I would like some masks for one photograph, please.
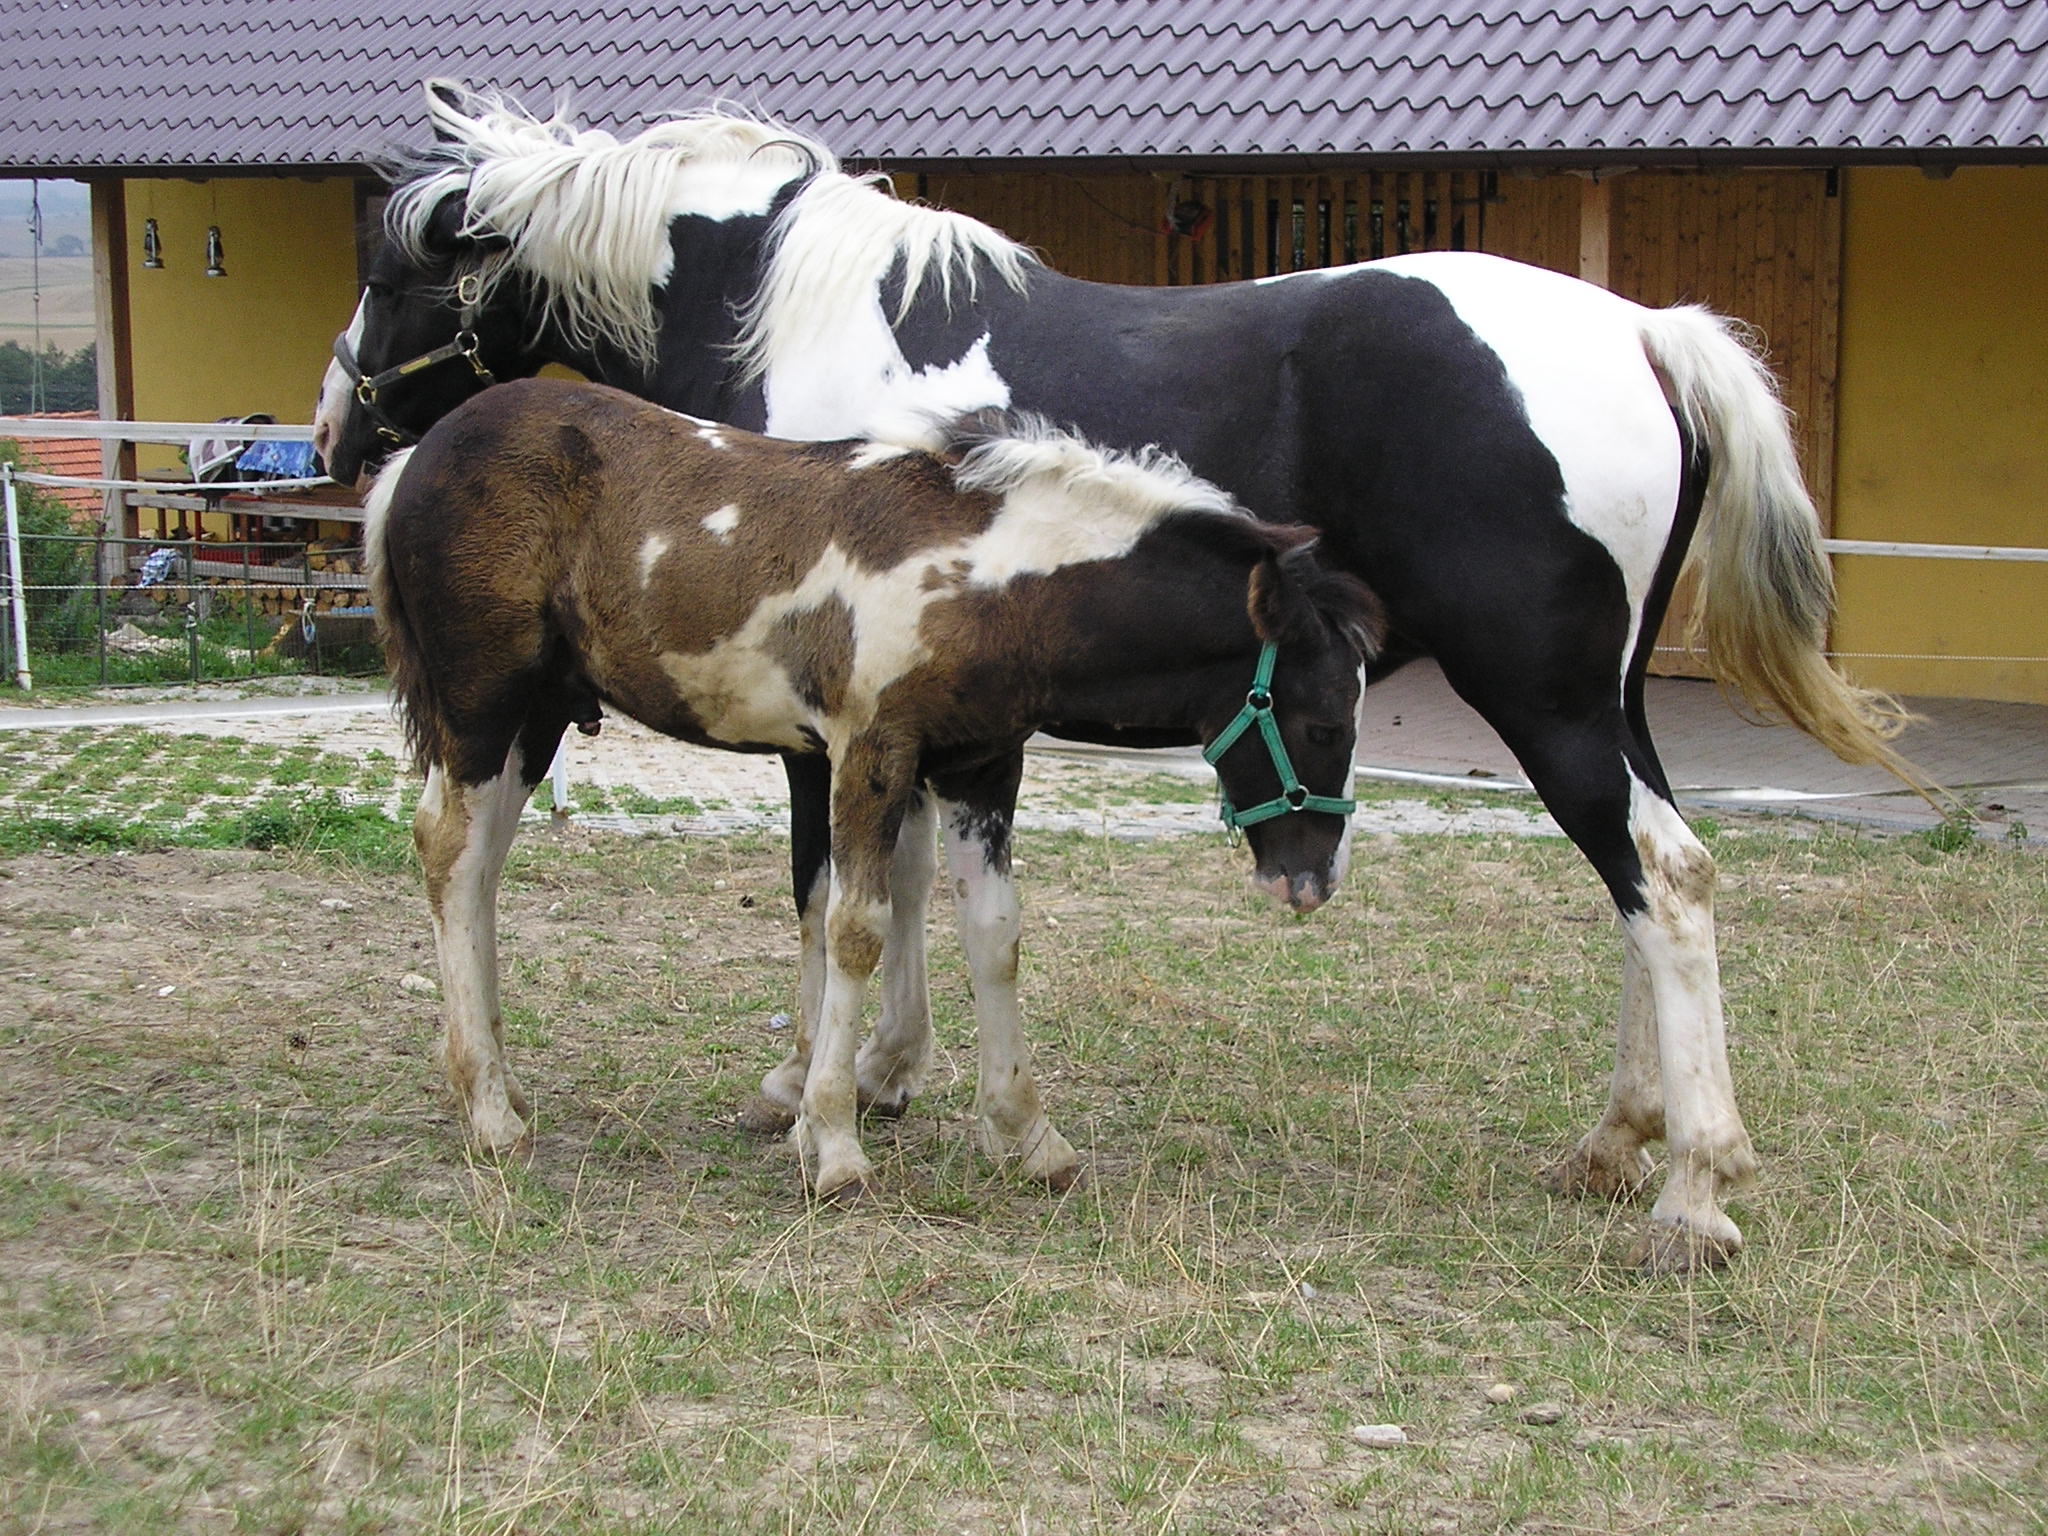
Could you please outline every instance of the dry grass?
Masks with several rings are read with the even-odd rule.
[[[1727,1275],[1646,1285],[1619,1264],[1640,1211],[1552,1200],[1535,1176],[1598,1112],[1618,973],[1615,936],[1591,875],[1561,843],[1474,838],[1370,841],[1340,902],[1304,923],[1255,905],[1219,839],[1135,845],[1076,834],[1026,839],[1027,1003],[1054,1114],[1091,1163],[1079,1190],[1052,1200],[999,1179],[970,1150],[971,1023],[955,949],[937,942],[941,1069],[907,1121],[871,1132],[886,1192],[853,1212],[806,1207],[791,1154],[731,1130],[732,1112],[780,1050],[795,947],[778,841],[531,837],[506,889],[509,1036],[542,1118],[530,1166],[470,1162],[432,1093],[432,1006],[396,983],[433,966],[414,882],[371,859],[217,850],[22,854],[0,865],[0,1530],[535,1531],[2038,1531],[2048,1424],[2047,868],[2033,852],[1756,825],[1721,835],[1723,958],[1739,1087],[1768,1170],[1738,1214],[1752,1247]],[[1406,1447],[1368,1450],[1348,1433],[1361,1422],[1401,1423]]]

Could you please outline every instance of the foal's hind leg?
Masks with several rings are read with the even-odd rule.
[[[1011,869],[1010,840],[1016,791],[1022,764],[1021,752],[1013,761],[993,765],[976,778],[945,784],[946,853],[954,887],[957,924],[972,980],[978,1030],[977,1136],[984,1154],[997,1162],[1060,1191],[1080,1177],[1080,1158],[1045,1113],[1032,1068],[1031,1053],[1023,1031],[1018,993],[1021,910]]]
[[[890,931],[883,950],[880,1020],[855,1061],[859,1098],[863,1111],[891,1118],[901,1115],[926,1078],[932,1054],[932,1029],[928,987],[925,924],[936,860],[933,818],[929,797],[919,792],[900,832],[890,873]],[[830,765],[822,754],[784,757],[791,792],[792,882],[799,913],[800,966],[798,1019],[790,1051],[763,1079],[758,1093],[740,1112],[741,1127],[762,1134],[779,1134],[791,1127],[800,1108],[827,971],[826,915],[831,881],[828,847]]]
[[[933,1053],[933,1034],[927,975],[926,920],[937,862],[934,799],[920,790],[915,797],[898,836],[890,869],[890,927],[881,962],[881,1001],[877,1023],[856,1059],[856,1077],[863,1111],[887,1118],[900,1117],[927,1077]]]
[[[501,1153],[515,1148],[527,1134],[530,1104],[507,1068],[503,1051],[496,938],[496,906],[499,877],[521,813],[534,785],[520,771],[520,749],[514,745],[497,777],[464,786],[443,766],[432,767],[414,819],[414,840],[423,864],[441,974],[444,1029],[440,1060],[470,1140],[484,1150]]]

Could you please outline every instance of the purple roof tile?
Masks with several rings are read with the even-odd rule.
[[[724,102],[779,116],[856,159],[904,162],[999,158],[1457,155],[1482,158],[1692,157],[1706,151],[1762,159],[1965,150],[2000,159],[2048,159],[2048,5],[2041,0],[1549,0],[1166,0],[569,0],[491,5],[469,0],[0,0],[0,167],[18,171],[210,166],[301,168],[356,165],[425,133],[419,82],[440,74],[499,89],[542,111],[566,97],[583,119],[625,130],[666,112]]]

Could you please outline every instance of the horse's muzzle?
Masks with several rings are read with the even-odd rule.
[[[1311,871],[1289,876],[1283,872],[1269,873],[1260,870],[1251,877],[1252,886],[1295,911],[1306,914],[1317,909],[1328,900],[1336,883],[1322,872]]]

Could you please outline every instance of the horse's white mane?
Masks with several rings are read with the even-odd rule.
[[[961,284],[970,300],[977,293],[984,264],[1013,289],[1022,289],[1031,253],[998,231],[963,214],[899,200],[872,181],[833,171],[815,177],[791,202],[777,225],[767,275],[744,310],[737,355],[745,377],[764,376],[776,362],[798,356],[843,316],[877,300],[882,285],[899,259],[903,264],[902,285],[893,320],[904,318],[928,276],[935,276],[949,309]]]
[[[709,110],[659,120],[629,139],[573,124],[562,110],[543,120],[496,96],[429,81],[429,117],[444,140],[393,197],[386,219],[391,235],[415,260],[423,256],[428,222],[449,193],[467,192],[466,235],[500,235],[511,248],[482,271],[488,289],[514,270],[528,274],[549,317],[579,346],[608,343],[645,368],[655,361],[660,317],[651,295],[671,276],[670,221],[690,208],[692,174],[721,168],[733,182],[764,195],[802,175],[811,178],[777,223],[769,272],[744,312],[738,359],[750,376],[765,372],[780,353],[802,347],[805,332],[871,297],[899,257],[906,275],[899,317],[934,270],[949,304],[960,281],[972,295],[984,260],[1012,286],[1021,285],[1026,251],[997,232],[963,215],[901,202],[869,179],[845,175],[830,147],[771,120]]]
[[[974,439],[952,474],[958,488],[1004,497],[1038,487],[1066,498],[1084,499],[1099,513],[1112,507],[1126,520],[1146,524],[1177,511],[1252,516],[1222,489],[1194,474],[1176,455],[1152,445],[1132,453],[1100,447],[1035,415],[1019,414],[1004,419],[998,435]]]

